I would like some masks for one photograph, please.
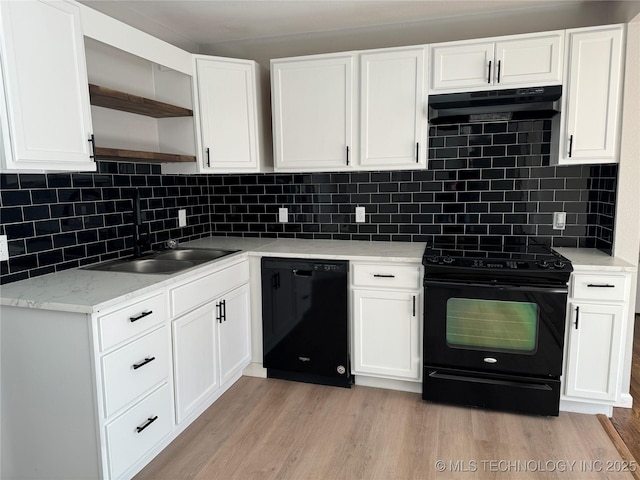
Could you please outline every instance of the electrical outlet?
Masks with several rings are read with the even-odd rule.
[[[186,211],[185,209],[182,209],[178,210],[178,226],[181,227],[186,227],[187,225]]]
[[[365,221],[365,207],[356,207],[355,212],[355,217],[356,223],[364,223]]]
[[[9,258],[8,245],[7,240],[7,236],[5,235],[0,235],[0,261],[7,261]]]
[[[554,212],[553,217],[553,229],[560,230],[564,230],[566,225],[566,212]]]
[[[285,208],[279,208],[278,213],[278,221],[281,223],[287,223],[288,221],[288,208],[284,207]]]

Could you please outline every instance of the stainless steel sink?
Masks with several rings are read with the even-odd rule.
[[[213,260],[233,253],[236,251],[213,249],[202,249],[180,248],[178,249],[168,250],[155,254],[153,258],[167,260],[193,261],[200,262]]]
[[[173,250],[168,250],[154,253],[147,255],[142,258],[134,258],[120,259],[83,267],[84,269],[91,270],[148,274],[169,274],[174,273],[220,258],[238,251],[239,250],[200,249],[180,248]]]

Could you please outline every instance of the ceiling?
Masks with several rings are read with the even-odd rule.
[[[520,11],[528,9],[537,11],[567,5],[579,8],[580,4],[587,4],[587,0],[366,0],[79,0],[84,4],[148,33],[193,52],[197,52],[199,46],[228,42],[261,39],[322,32],[328,32],[420,21],[431,21],[441,19]]]

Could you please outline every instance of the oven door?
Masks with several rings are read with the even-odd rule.
[[[424,366],[458,368],[477,371],[509,373],[531,376],[548,376],[557,377],[561,376],[567,294],[567,287],[517,286],[433,281],[428,279],[424,283]]]

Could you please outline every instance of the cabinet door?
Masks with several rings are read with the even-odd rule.
[[[480,42],[478,43],[468,43],[457,45],[445,45],[432,47],[431,52],[432,63],[431,72],[431,89],[436,90],[489,88],[493,83],[493,72],[495,67],[493,63],[494,53],[494,42]]]
[[[176,422],[180,423],[220,386],[218,374],[218,358],[216,334],[216,302],[210,303],[174,321],[172,325],[174,364],[176,412]]]
[[[249,285],[247,284],[227,294],[221,299],[222,305],[222,313],[221,318],[218,322],[218,344],[220,360],[220,372],[221,384],[225,384],[236,373],[249,364],[250,358],[250,308]]]
[[[272,62],[272,96],[275,166],[277,170],[288,171],[314,170],[316,171],[349,169],[355,154],[353,140],[353,104],[354,100],[353,55],[347,54],[309,60],[300,59],[276,61]]]
[[[5,148],[5,169],[95,170],[89,139],[91,130],[91,121],[83,38],[78,7],[69,2],[12,1],[0,3],[0,45],[6,105],[1,107],[3,121],[8,120],[10,137],[6,139],[3,131],[3,141],[11,143],[11,149]]]
[[[425,107],[424,74],[424,48],[368,53],[360,55],[361,90],[360,133],[360,166],[373,168],[396,167],[418,168],[426,165],[426,146],[423,142],[426,118],[423,112]]]
[[[569,339],[567,364],[565,384],[565,392],[567,396],[578,397],[596,400],[616,400],[617,380],[621,349],[621,338],[623,319],[623,307],[616,305],[605,305],[582,303],[570,303]]]
[[[420,366],[420,292],[385,291],[353,289],[354,347],[354,358],[353,373],[409,380],[419,380],[421,371]]]
[[[561,134],[560,163],[616,162],[619,125],[619,109],[621,93],[622,63],[622,28],[601,30],[570,32],[568,36],[569,54],[568,64],[567,89],[564,95],[565,103],[563,110],[564,128]]]
[[[257,171],[259,165],[258,156],[256,93],[255,64],[251,62],[230,61],[222,61],[198,58],[196,64],[202,155],[202,171],[221,171],[225,172],[240,171]]]
[[[532,86],[562,83],[563,42],[564,32],[557,32],[552,34],[531,38],[497,42],[495,59],[496,63],[493,74],[495,85],[525,85]]]

